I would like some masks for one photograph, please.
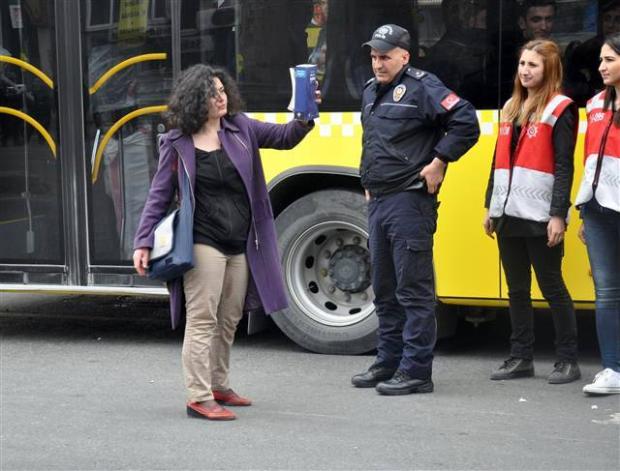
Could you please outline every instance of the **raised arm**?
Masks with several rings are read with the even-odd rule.
[[[249,126],[255,134],[259,148],[286,149],[290,149],[296,146],[314,127],[314,121],[304,122],[297,120],[293,120],[286,124],[281,124],[267,123],[248,118],[249,122]]]

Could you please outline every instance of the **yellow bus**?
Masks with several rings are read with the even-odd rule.
[[[457,163],[450,166],[441,194],[435,260],[440,329],[449,331],[456,316],[450,305],[477,307],[507,305],[507,294],[495,242],[484,235],[481,225],[486,184],[496,137],[499,107],[511,92],[519,45],[535,35],[547,35],[562,45],[566,70],[565,91],[582,106],[600,85],[595,66],[602,35],[620,28],[618,1],[584,0],[527,1],[509,0],[78,0],[12,0],[0,2],[0,291],[149,295],[166,295],[162,285],[137,276],[131,267],[132,239],[157,162],[156,137],[166,130],[160,115],[175,77],[183,69],[198,62],[225,66],[237,79],[250,116],[269,122],[285,122],[292,118],[286,107],[290,97],[289,66],[302,63],[317,63],[324,98],[316,128],[302,144],[290,152],[263,152],[263,163],[277,226],[290,307],[271,316],[284,333],[307,350],[328,353],[359,353],[373,349],[377,325],[369,276],[367,212],[358,172],[361,149],[360,98],[363,83],[372,76],[368,55],[360,46],[379,24],[396,23],[412,31],[412,65],[437,74],[451,89],[476,105],[482,133],[479,143]],[[578,215],[572,210],[563,269],[569,289],[578,307],[592,308],[594,295],[585,252],[576,237]],[[584,125],[582,110],[575,178],[580,179]],[[248,330],[256,331],[265,319],[261,312],[251,312],[248,318]],[[540,292],[535,289],[532,296],[544,307]]]

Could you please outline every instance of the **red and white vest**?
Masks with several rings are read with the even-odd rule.
[[[489,210],[490,217],[500,217],[504,214],[524,219],[540,222],[549,221],[554,181],[555,158],[553,143],[553,128],[559,116],[573,101],[564,95],[555,95],[545,107],[539,122],[528,122],[523,125],[514,154],[511,160],[511,142],[513,130],[513,122],[501,122],[496,148],[493,190]]]
[[[592,98],[587,105],[587,129],[586,133],[584,159],[585,167],[583,176],[576,200],[576,205],[581,205],[591,200],[594,195],[593,185],[600,153],[600,171],[596,188],[596,199],[601,206],[620,212],[620,129],[612,124],[613,116],[611,109],[604,110],[605,90]],[[603,149],[601,149],[602,140],[608,126],[610,126],[606,142]]]

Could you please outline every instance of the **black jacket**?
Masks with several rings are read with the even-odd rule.
[[[430,73],[406,65],[390,85],[382,86],[374,79],[367,82],[363,93],[361,117],[363,128],[363,150],[360,170],[362,186],[375,193],[391,193],[405,189],[419,178],[419,172],[437,156],[446,162],[456,161],[476,143],[480,133],[476,112],[472,105],[445,87],[439,79]]]

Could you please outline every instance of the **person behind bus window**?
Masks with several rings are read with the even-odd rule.
[[[518,20],[518,25],[523,35],[523,39],[527,41],[535,39],[548,39],[552,33],[556,4],[555,0],[525,0],[521,9]]]
[[[567,47],[566,60],[566,83],[565,90],[579,105],[583,105],[592,94],[603,89],[603,82],[598,70],[599,64],[599,53],[606,37],[616,33],[620,33],[620,0],[607,0],[601,2],[598,22],[597,35],[580,44],[575,42]]]
[[[516,11],[516,25],[513,17],[507,16],[505,26],[506,31],[502,32],[502,50],[500,64],[501,83],[500,90],[502,94],[502,100],[507,99],[507,95],[512,90],[514,78],[517,70],[517,66],[520,56],[521,49],[526,42],[536,39],[549,39],[551,34],[556,13],[556,0],[524,0]]]
[[[585,170],[576,201],[583,223],[580,229],[580,237],[586,244],[595,287],[596,317],[597,333],[603,368],[595,377],[592,383],[584,386],[583,391],[590,394],[620,394],[620,34],[616,33],[605,40],[600,53],[600,71],[605,89],[590,100],[587,105],[588,125],[585,140]]]
[[[497,143],[487,190],[485,206],[488,210],[483,223],[485,232],[491,237],[496,233],[501,261],[506,275],[509,295],[509,308],[512,327],[510,357],[490,375],[493,380],[509,379],[534,375],[533,353],[534,335],[534,318],[531,296],[531,267],[533,266],[542,293],[550,306],[555,327],[557,360],[547,382],[554,384],[576,381],[581,376],[577,361],[577,331],[574,307],[562,277],[561,266],[573,173],[573,157],[578,119],[577,110],[571,99],[561,94],[562,68],[559,47],[553,41],[535,40],[525,44],[521,51],[512,96],[503,107]]]
[[[290,149],[299,143],[312,128],[314,124],[294,120],[287,124],[269,124],[251,119],[241,112],[242,101],[235,83],[224,70],[200,64],[189,68],[181,74],[170,96],[166,118],[172,130],[161,136],[159,144],[159,165],[151,186],[134,241],[134,267],[141,276],[146,272],[156,224],[164,217],[175,193],[176,175],[184,171],[190,177],[192,195],[179,194],[179,198],[191,198],[194,203],[194,268],[169,284],[173,328],[178,322],[183,310],[182,299],[185,297],[186,322],[182,359],[185,382],[189,399],[187,406],[187,415],[214,420],[232,420],[236,415],[218,404],[233,406],[249,406],[251,401],[238,395],[229,386],[229,356],[236,328],[244,309],[263,308],[266,313],[286,308],[287,300],[280,265],[273,217],[258,148]]]
[[[475,144],[480,132],[474,107],[445,86],[433,75],[409,66],[410,33],[405,29],[392,23],[379,27],[364,45],[369,47],[374,77],[365,84],[362,102],[363,147],[360,170],[362,186],[366,189],[369,213],[369,245],[371,260],[371,276],[379,325],[377,358],[367,371],[352,377],[352,384],[357,387],[375,387],[380,394],[391,395],[433,392],[432,375],[433,350],[436,338],[435,294],[432,247],[437,218],[437,194],[448,164],[457,160]]]

